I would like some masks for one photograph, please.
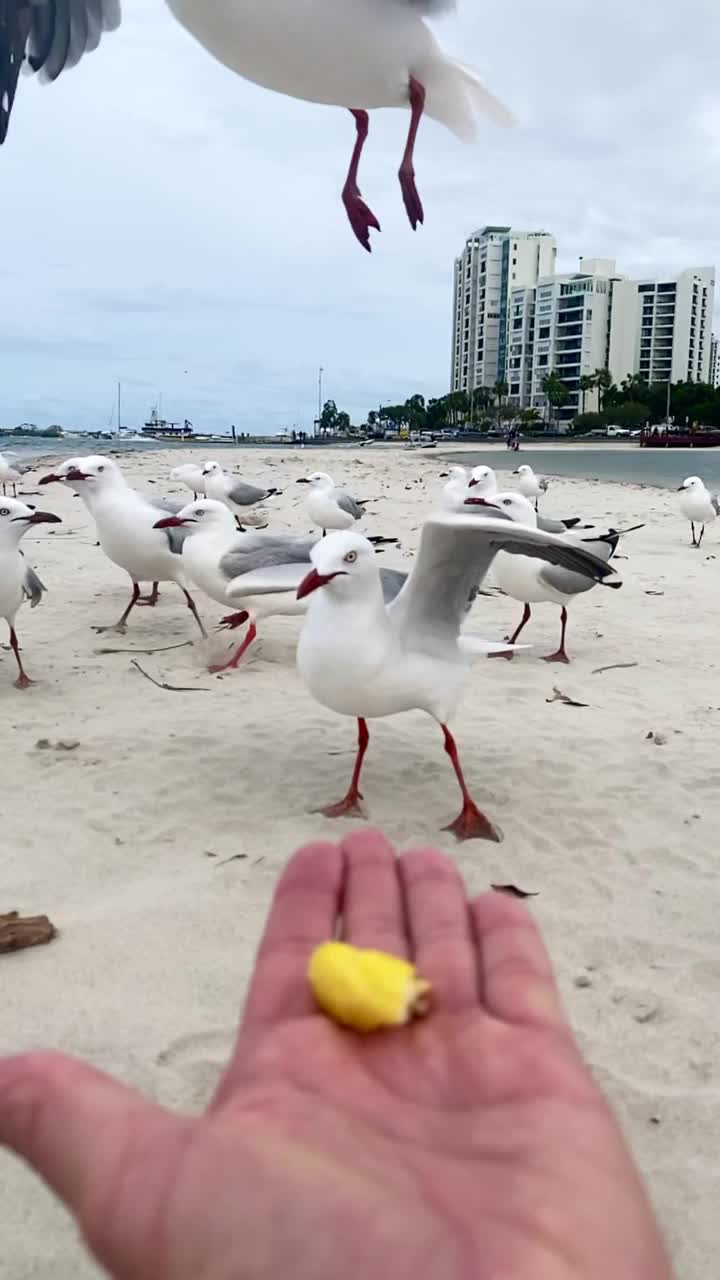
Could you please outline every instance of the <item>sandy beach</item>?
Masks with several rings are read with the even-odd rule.
[[[208,649],[195,642],[195,629],[178,588],[165,583],[158,608],[135,611],[126,637],[95,635],[91,625],[114,622],[129,598],[128,581],[100,552],[85,506],[59,485],[28,499],[59,514],[65,523],[25,538],[23,548],[50,590],[41,608],[17,617],[24,660],[37,685],[23,694],[15,690],[13,656],[3,648],[0,660],[3,802],[0,911],[47,912],[60,931],[52,945],[0,957],[3,1014],[0,1052],[52,1046],[84,1057],[170,1106],[197,1110],[206,1102],[231,1044],[251,960],[277,873],[294,847],[316,836],[337,837],[338,825],[308,811],[343,794],[354,757],[354,725],[315,704],[294,669],[299,619],[268,619],[241,669],[217,677],[207,674]],[[540,662],[560,638],[558,608],[538,605],[525,635],[531,648],[512,662],[477,660],[454,726],[469,784],[478,802],[505,834],[502,844],[457,843],[440,828],[456,815],[458,797],[436,725],[420,712],[372,723],[363,787],[370,817],[401,847],[428,841],[450,852],[473,892],[502,881],[540,892],[532,905],[548,940],[574,1027],[594,1070],[617,1108],[650,1189],[682,1280],[709,1280],[716,1252],[715,1170],[720,1143],[718,862],[716,823],[720,822],[718,593],[720,521],[696,552],[671,492],[632,485],[556,479],[544,504],[548,513],[622,526],[646,522],[620,546],[621,592],[595,589],[572,606],[568,634],[569,668]],[[382,562],[403,567],[414,553],[422,520],[438,499],[446,463],[434,453],[384,450],[215,452],[248,480],[285,488],[270,508],[273,528],[310,531],[296,479],[317,466],[372,504],[362,531],[401,537]],[[3,1277],[97,1278],[70,1221],[33,1175],[2,1153]],[[130,481],[159,493],[181,492],[167,479],[171,467],[201,457],[191,451],[130,455],[120,460]],[[467,629],[500,640],[519,620],[521,605],[495,594],[478,598]],[[224,610],[197,594],[207,625],[216,623]],[[552,702],[554,685],[586,707]],[[132,663],[180,690],[156,688]],[[227,637],[211,640],[214,656],[230,648]]]

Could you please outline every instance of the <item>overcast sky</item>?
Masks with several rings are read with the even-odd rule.
[[[0,153],[0,423],[108,427],[118,379],[122,380],[125,424],[139,425],[162,392],[165,416],[191,419],[199,429],[308,427],[316,411],[318,365],[324,366],[324,392],[359,420],[375,404],[448,390],[453,258],[470,232],[488,222],[552,231],[558,239],[559,269],[574,269],[579,255],[616,257],[620,271],[651,275],[720,261],[720,12],[714,0],[692,6],[668,0],[509,0],[466,3],[437,29],[445,45],[473,64],[519,119],[514,131],[484,127],[479,145],[466,148],[432,120],[423,122],[416,154],[418,185],[425,204],[426,225],[413,234],[405,218],[396,178],[408,117],[398,110],[373,113],[360,187],[384,227],[367,256],[350,233],[339,196],[353,139],[353,122],[346,112],[287,99],[247,84],[217,64],[176,24],[161,0],[123,0],[123,27],[51,87],[21,79],[8,141]]]

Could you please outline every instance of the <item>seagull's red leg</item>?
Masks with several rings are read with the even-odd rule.
[[[522,619],[512,636],[506,638],[509,644],[514,644],[524,627],[531,617],[531,612],[529,604],[525,602]],[[486,655],[490,658],[501,657],[511,661],[514,656],[513,652],[503,652],[497,651]]]
[[[563,606],[561,610],[561,638],[560,645],[557,651],[544,657],[544,660],[548,662],[556,662],[568,664],[570,660],[565,650],[565,639],[567,620],[567,609]]]
[[[424,109],[426,93],[423,85],[411,75],[408,86],[411,118],[406,145],[398,175],[406,211],[413,230],[417,228],[418,223],[424,223],[423,207],[416,187],[413,160],[414,146],[419,125]]]
[[[501,835],[486,817],[477,808],[468,791],[460,763],[454,738],[446,725],[441,725],[444,735],[444,747],[452,763],[463,796],[463,807],[457,818],[443,829],[452,831],[459,841],[475,838],[485,839],[500,842]]]
[[[369,734],[366,721],[362,718],[358,718],[358,742],[357,753],[352,778],[347,794],[341,801],[315,811],[320,813],[329,818],[334,818],[344,816],[365,816],[365,812],[361,803],[362,795],[359,791],[359,781],[363,761],[369,740]]]
[[[380,231],[380,225],[375,216],[362,199],[357,180],[360,157],[368,134],[369,120],[367,110],[350,110],[356,122],[356,139],[342,195],[343,203],[354,234],[364,248],[369,252],[371,251],[369,233],[370,227]]]
[[[137,603],[140,595],[140,588],[138,582],[133,582],[133,590],[131,599],[126,609],[116,624],[108,626],[95,627],[93,628],[98,634],[113,631],[119,634],[125,634],[126,630],[126,623],[130,613]]]
[[[241,659],[256,637],[257,633],[255,623],[251,622],[244,638],[234,655],[226,662],[222,664],[215,664],[208,667],[208,671],[213,674],[219,673],[229,669],[236,669]],[[249,616],[245,613],[245,620]],[[233,615],[239,617],[242,615]]]
[[[159,598],[159,582],[152,582],[152,590],[149,597],[139,597],[137,604],[150,607],[155,607]]]
[[[193,615],[199,627],[203,639],[207,639],[208,636],[193,599],[187,590],[183,587],[181,587],[186,600],[187,606]]]
[[[14,686],[19,689],[25,689],[31,686],[33,682],[27,675],[23,667],[18,640],[14,627],[10,625],[10,644],[15,656],[18,667],[19,673]]]

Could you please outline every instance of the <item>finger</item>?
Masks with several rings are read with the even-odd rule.
[[[471,915],[479,947],[482,998],[490,1013],[503,1020],[516,1024],[535,1025],[570,1032],[557,989],[549,956],[538,928],[527,909],[519,902],[502,893],[493,892],[482,895],[471,904]]]
[[[400,956],[408,955],[408,942],[402,893],[398,876],[397,862],[393,848],[381,832],[370,829],[361,829],[344,838],[341,848],[345,858],[345,881],[343,911],[343,938],[355,946],[378,949]]]
[[[318,944],[334,937],[340,908],[344,862],[339,846],[328,843],[317,842],[300,849],[289,862],[277,886],[264,933],[258,952],[242,1021],[242,1030],[261,1025],[265,1026],[308,1015],[316,1010],[308,984],[307,971],[310,955]]]
[[[420,975],[432,983],[434,1004],[447,1010],[456,1010],[478,1003],[477,958],[464,886],[454,864],[441,853],[432,849],[418,849],[405,854],[399,861],[399,866],[414,957]]]
[[[0,1061],[0,1142],[28,1161],[75,1216],[99,1258],[129,1275],[129,1268],[156,1220],[157,1204],[149,1194],[138,1194],[137,1186],[163,1185],[158,1163],[166,1160],[169,1180],[189,1123],[153,1106],[134,1092],[85,1064],[62,1055],[34,1053]],[[132,1204],[123,1204],[123,1188],[134,1192]],[[111,1206],[110,1199],[114,1188],[117,1193]]]

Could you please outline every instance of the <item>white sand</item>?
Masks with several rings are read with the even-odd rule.
[[[42,608],[18,617],[26,664],[38,685],[26,693],[15,691],[12,655],[0,659],[3,802],[0,911],[48,912],[62,933],[51,946],[0,958],[3,1051],[52,1046],[81,1055],[170,1105],[197,1109],[207,1099],[231,1043],[242,994],[274,880],[292,848],[316,835],[335,837],[346,828],[307,811],[343,794],[352,764],[355,726],[313,703],[293,668],[299,619],[267,619],[251,659],[235,673],[211,678],[193,648],[147,655],[142,650],[195,638],[194,625],[176,588],[165,585],[159,608],[134,612],[127,638],[94,636],[90,624],[115,621],[128,597],[126,578],[98,550],[84,506],[59,486],[32,500],[63,515],[64,525],[25,541],[25,550],[51,589]],[[702,552],[693,551],[671,493],[605,483],[555,480],[545,504],[549,513],[648,526],[623,543],[623,591],[594,590],[572,607],[568,639],[571,667],[547,666],[538,659],[559,640],[558,611],[539,606],[526,636],[536,647],[511,663],[478,661],[455,728],[468,779],[479,803],[505,832],[504,844],[458,844],[439,828],[457,814],[458,795],[436,725],[420,713],[373,723],[363,785],[370,816],[400,846],[428,840],[451,852],[474,892],[497,880],[541,891],[533,906],[547,934],[574,1025],[597,1074],[618,1107],[655,1199],[683,1280],[708,1280],[717,1251],[716,1167],[720,1136],[717,993],[720,983],[718,822],[720,818],[718,635],[719,526],[709,529]],[[252,479],[287,487],[273,508],[273,525],[307,530],[296,477],[321,465],[363,498],[378,498],[366,531],[402,535],[403,551],[383,558],[393,564],[410,555],[445,466],[437,455],[385,450],[334,453],[234,453],[223,459]],[[35,1178],[7,1156],[0,1156],[3,1252],[0,1274],[17,1279],[97,1276],[67,1218]],[[471,626],[500,639],[522,611],[508,599],[479,597]],[[170,493],[165,477],[189,452],[127,458],[129,478]],[[133,649],[148,672],[193,692],[162,692],[132,668],[130,653],[100,654],[101,648]],[[585,710],[547,702],[554,684],[589,705]],[[80,740],[74,752],[36,749],[42,738]],[[637,667],[593,674],[596,667],[633,661]],[[213,623],[222,610],[203,599],[202,612]]]

